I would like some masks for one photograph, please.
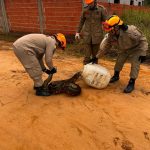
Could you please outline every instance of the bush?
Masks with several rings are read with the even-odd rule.
[[[149,0],[145,0],[144,3],[146,6],[149,5],[150,5],[150,1]]]
[[[147,39],[149,44],[149,49],[148,53],[150,54],[150,8],[148,12],[148,10],[143,11],[145,10],[142,11],[138,10],[125,10],[122,15],[121,18],[125,23],[125,24],[134,25],[136,26],[143,32]]]

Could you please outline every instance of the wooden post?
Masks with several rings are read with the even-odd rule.
[[[42,0],[37,0],[38,6],[39,19],[40,25],[40,32],[43,33],[44,31],[44,23],[43,10]]]
[[[6,12],[4,0],[0,0],[0,4],[2,16],[2,24],[3,32],[5,33],[9,33],[9,26],[7,17]]]

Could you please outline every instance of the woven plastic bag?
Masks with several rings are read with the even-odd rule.
[[[82,74],[83,80],[84,80],[86,84],[90,86],[98,89],[102,89],[106,87],[107,87],[107,86],[109,83],[111,77],[110,73],[106,68],[101,66],[97,64],[87,64],[86,66],[85,64]]]

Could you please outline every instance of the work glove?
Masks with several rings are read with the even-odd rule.
[[[54,67],[50,70],[50,74],[53,74],[57,72],[57,68],[55,67]]]
[[[51,70],[47,69],[46,68],[42,70],[44,72],[48,74],[48,75],[53,74],[57,72],[57,68],[53,67]]]
[[[91,59],[90,58],[90,63],[95,64],[97,63],[98,58],[94,57]]]
[[[139,60],[142,64],[146,59],[146,56],[139,56]]]
[[[80,35],[81,34],[77,33],[75,35],[75,40],[80,40]]]

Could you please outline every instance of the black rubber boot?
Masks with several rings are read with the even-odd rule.
[[[120,72],[119,71],[115,71],[113,76],[110,80],[110,83],[113,83],[119,80],[119,74]]]
[[[136,80],[131,78],[129,81],[128,85],[127,86],[124,90],[124,93],[131,93],[134,89],[135,81]]]
[[[92,58],[93,60],[93,64],[98,64],[98,58],[94,57]]]
[[[51,95],[48,89],[44,88],[43,87],[43,86],[39,87],[36,87],[35,91],[36,89],[36,95],[39,96],[50,96]]]

